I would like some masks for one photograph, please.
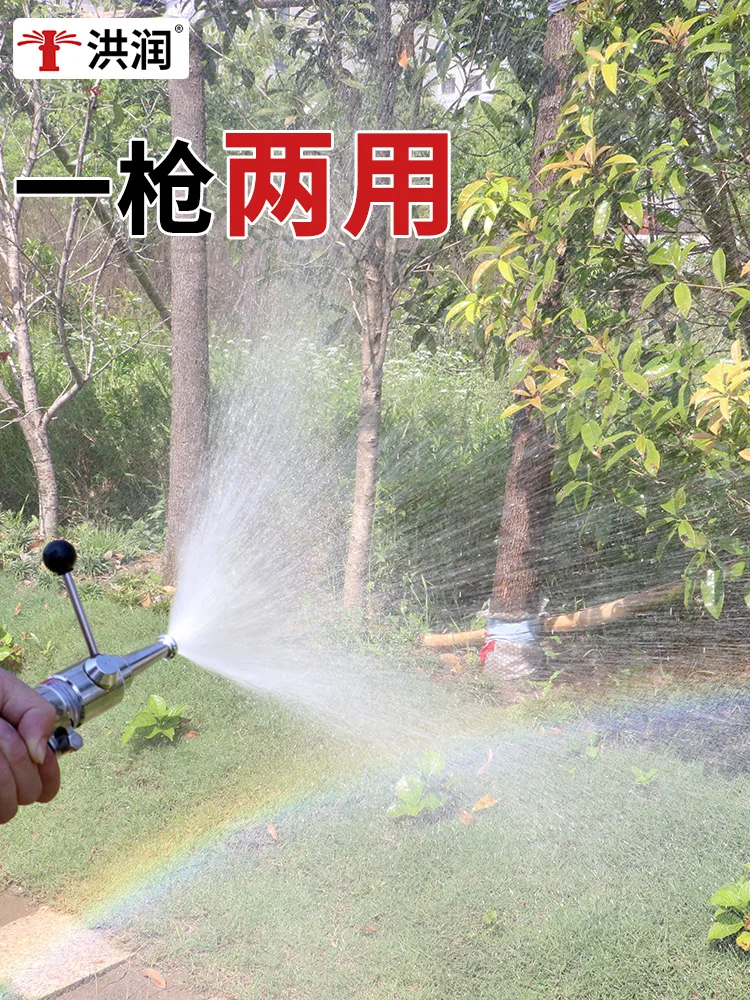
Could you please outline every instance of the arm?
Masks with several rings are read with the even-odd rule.
[[[57,759],[46,744],[55,726],[55,711],[47,701],[12,674],[0,669],[0,824],[8,822],[15,816],[20,805],[28,805],[34,802],[49,802],[57,793],[61,781]]]

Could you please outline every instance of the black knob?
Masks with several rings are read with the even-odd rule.
[[[47,544],[42,553],[42,560],[44,564],[52,573],[62,576],[72,571],[78,556],[73,545],[64,540],[56,540]]]

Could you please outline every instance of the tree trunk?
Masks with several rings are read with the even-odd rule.
[[[511,455],[507,473],[498,543],[498,554],[490,610],[491,617],[512,621],[522,621],[536,617],[540,610],[539,587],[539,572],[544,550],[545,531],[551,512],[551,491],[552,447],[541,415],[530,407],[514,414],[511,443]]]
[[[516,622],[535,618],[540,612],[540,565],[543,557],[546,529],[552,509],[551,473],[553,461],[552,445],[541,414],[530,407],[514,414],[511,442],[511,455],[507,473],[498,542],[498,550],[494,582],[490,605],[490,616],[501,621]],[[531,190],[538,194],[544,185],[539,172],[550,152],[550,147],[554,140],[568,76],[567,57],[572,45],[573,19],[563,12],[552,16],[548,21],[543,53],[543,63],[531,161]],[[542,654],[535,644],[524,645],[510,641],[498,642],[485,661],[485,670],[506,677],[519,676],[533,672],[541,666]],[[558,287],[556,281],[540,305],[548,314],[553,311]],[[527,353],[537,349],[543,355],[545,346],[522,337],[517,343],[518,349]]]
[[[40,538],[52,538],[58,533],[59,505],[57,480],[49,443],[47,411],[41,406],[29,326],[20,247],[19,222],[19,210],[7,202],[0,212],[2,219],[3,256],[7,269],[7,284],[10,295],[13,320],[13,337],[21,395],[20,404],[5,391],[1,394],[3,402],[18,417],[21,430],[28,447],[37,482],[39,531]]]
[[[206,236],[171,236],[172,366],[172,413],[167,528],[164,577],[171,584],[175,580],[180,547],[189,523],[192,508],[201,493],[204,464],[208,446],[209,398],[208,303],[208,269]],[[191,30],[190,51],[190,74],[188,79],[170,81],[169,88],[173,137],[189,140],[196,155],[205,160],[205,100],[200,36]]]
[[[37,482],[38,500],[39,536],[45,539],[52,539],[57,537],[59,525],[59,506],[58,487],[49,440],[47,421],[32,415],[21,421],[20,426],[29,450]]]
[[[381,396],[383,371],[394,289],[393,272],[393,240],[388,231],[386,212],[375,210],[370,220],[367,240],[360,264],[362,279],[361,321],[362,325],[360,403],[352,519],[349,535],[342,602],[345,608],[360,612],[365,611],[375,504],[382,407]],[[396,41],[393,35],[391,0],[374,0],[373,8],[377,19],[376,46],[377,99],[376,112],[378,130],[393,129],[397,83]]]
[[[382,405],[381,396],[385,353],[391,312],[392,284],[387,249],[387,237],[383,226],[382,238],[374,241],[370,258],[364,263],[364,314],[362,320],[360,400],[353,506],[347,553],[343,597],[344,608],[361,611],[365,608],[376,492]]]

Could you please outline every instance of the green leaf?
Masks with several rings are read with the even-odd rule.
[[[686,501],[686,495],[684,487],[680,487],[669,501],[661,504],[662,509],[668,513],[676,515],[685,505]]]
[[[723,574],[720,569],[708,569],[701,583],[701,596],[706,610],[717,620],[720,616],[722,611],[724,600],[724,589]]]
[[[482,206],[481,202],[477,201],[469,206],[461,216],[461,221],[462,227],[465,232],[467,231],[472,220]]]
[[[446,767],[446,760],[440,753],[434,750],[429,750],[420,755],[417,761],[417,765],[421,774],[427,777],[436,777],[443,773]]]
[[[583,453],[583,445],[575,451],[568,455],[568,463],[574,474],[576,473]]]
[[[634,371],[623,371],[622,376],[625,382],[634,390],[642,395],[648,395],[649,387],[647,379],[641,374]]]
[[[743,931],[736,937],[735,942],[742,950],[746,951],[750,951],[750,931]]]
[[[724,284],[726,273],[726,256],[724,250],[720,248],[714,252],[712,259],[712,269],[717,281],[720,285]]]
[[[593,227],[593,235],[598,237],[603,236],[606,231],[609,221],[611,213],[611,203],[605,199],[598,202],[595,209]]]
[[[733,907],[741,905],[739,895],[737,891],[738,887],[736,883],[728,883],[716,890],[710,900],[710,905],[724,907]]]
[[[397,802],[387,809],[387,815],[390,817],[397,818],[403,816],[417,816],[419,811],[417,807],[413,807],[403,802]]]
[[[543,287],[548,288],[555,279],[557,267],[556,259],[550,255],[547,259],[544,270],[543,279]]]
[[[424,791],[424,783],[421,778],[415,775],[403,775],[396,785],[395,793],[397,797],[407,804],[417,804],[421,801]]]
[[[148,711],[152,713],[157,718],[167,713],[167,709],[168,707],[166,701],[161,697],[157,695],[152,695],[149,700],[147,707]]]
[[[688,520],[683,520],[679,522],[678,531],[680,540],[689,548],[695,548],[696,536],[695,530]]]
[[[732,913],[723,914],[712,924],[706,940],[714,940],[723,939],[737,933],[745,926],[743,920],[737,920],[736,914]]]
[[[581,437],[586,447],[594,454],[597,450],[602,438],[602,433],[600,425],[595,420],[589,420],[581,427]]]
[[[613,93],[617,92],[618,65],[612,62],[602,64],[601,69],[602,77],[608,89]]]
[[[125,729],[122,735],[121,742],[122,747],[128,743],[135,733],[135,727],[128,725]]]
[[[619,202],[622,211],[639,229],[642,227],[644,212],[642,203],[639,197],[634,193],[628,193]]]
[[[571,310],[571,320],[577,328],[585,332],[587,329],[587,321],[585,311],[579,307],[573,307]]]
[[[644,456],[644,465],[648,473],[655,477],[658,473],[660,465],[660,454],[653,441],[647,440]]]
[[[686,318],[690,311],[692,303],[692,294],[690,288],[686,283],[681,282],[675,287],[674,294],[674,300],[677,307]]]
[[[671,171],[669,178],[669,182],[672,189],[677,196],[680,197],[684,196],[686,189],[686,180],[684,172],[681,168],[677,167]]]
[[[669,282],[663,282],[650,290],[644,297],[640,310],[645,311],[650,306],[669,284]]]
[[[628,443],[616,451],[608,460],[605,464],[604,469],[606,472],[626,455],[635,449],[635,442]]]
[[[572,480],[565,484],[565,486],[556,494],[556,502],[560,503],[581,486],[588,486],[588,482]]]
[[[525,202],[516,199],[511,201],[510,204],[515,210],[525,218],[530,219],[532,215],[531,207]]]
[[[511,264],[506,260],[500,258],[497,262],[497,266],[500,273],[507,282],[512,283],[515,281],[515,276]]]
[[[146,728],[155,725],[157,721],[156,717],[152,712],[146,711],[141,711],[132,719],[129,725],[135,728]]]

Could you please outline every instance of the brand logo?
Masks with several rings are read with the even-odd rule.
[[[189,73],[189,21],[179,18],[19,18],[14,21],[14,75],[20,79],[185,79]]]

